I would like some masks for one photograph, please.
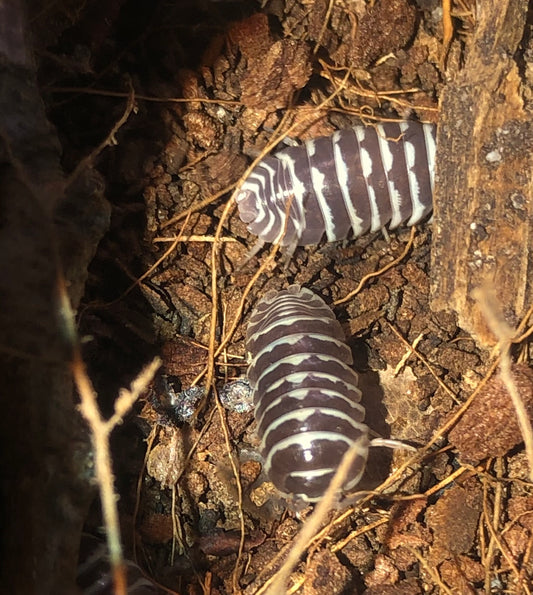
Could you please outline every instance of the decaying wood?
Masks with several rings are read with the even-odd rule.
[[[60,268],[64,269],[72,303],[78,304],[86,280],[87,265],[108,222],[109,213],[100,192],[99,176],[80,176],[76,184],[67,189],[61,165],[61,147],[56,133],[47,118],[37,83],[32,53],[27,41],[27,26],[21,2],[9,0],[0,4],[0,204],[2,224],[0,231],[1,276],[0,281],[0,373],[2,385],[0,488],[2,496],[0,506],[2,575],[0,581],[2,593],[73,593],[80,532],[91,496],[88,448],[75,407],[71,377],[68,368],[68,350],[58,312],[58,281]]]
[[[469,46],[464,68],[446,88],[442,96],[437,159],[437,180],[432,249],[433,309],[456,310],[459,316],[460,326],[476,336],[481,343],[487,346],[494,344],[495,339],[486,326],[483,314],[471,296],[472,289],[479,288],[495,291],[507,321],[514,326],[531,303],[533,295],[532,259],[530,253],[533,236],[533,132],[530,115],[524,107],[520,67],[514,56],[524,33],[528,4],[526,0],[479,2],[476,32]]]

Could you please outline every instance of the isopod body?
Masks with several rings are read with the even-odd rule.
[[[242,185],[236,199],[241,220],[248,224],[248,230],[259,238],[260,242],[279,242],[291,251],[298,245],[317,244],[325,233],[328,242],[347,238],[351,233],[357,237],[369,231],[373,232],[385,227],[393,229],[405,222],[411,226],[427,217],[432,210],[436,129],[434,125],[410,121],[400,123],[388,122],[370,126],[360,126],[335,132],[332,136],[309,140],[300,146],[287,148],[260,161]]]
[[[113,574],[110,568],[109,555],[106,545],[91,535],[83,534],[80,546],[80,557],[76,579],[77,585],[83,595],[112,595],[116,593],[114,586]],[[124,566],[127,582],[126,594],[131,595],[162,595],[168,591],[160,587],[154,582],[145,576],[144,572],[132,560],[124,560]]]
[[[284,494],[305,502],[315,502],[322,497],[347,450],[354,445],[357,450],[355,459],[342,487],[343,491],[348,492],[358,483],[363,473],[367,459],[369,443],[367,426],[363,423],[365,411],[360,403],[361,393],[357,387],[358,377],[351,367],[352,361],[351,351],[345,342],[342,329],[331,310],[320,297],[307,289],[292,284],[287,290],[268,293],[260,300],[251,316],[246,337],[247,348],[252,358],[248,373],[254,392],[255,412],[266,474],[277,488]]]

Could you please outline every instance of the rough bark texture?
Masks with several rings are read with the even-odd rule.
[[[75,300],[79,300],[85,282],[87,265],[106,224],[106,207],[98,193],[96,178],[89,176],[74,189],[66,186],[60,163],[61,149],[55,131],[47,119],[37,83],[21,3],[9,0],[0,4],[0,208],[2,224],[0,231],[1,274],[0,281],[0,376],[2,380],[2,415],[0,421],[1,450],[0,477],[1,503],[0,507],[2,576],[1,593],[48,594],[73,592],[79,537],[90,494],[87,469],[88,456],[87,445],[78,437],[80,421],[75,408],[68,364],[68,347],[61,332],[57,287],[63,253],[68,255],[68,269],[72,274],[66,278]],[[100,212],[100,224],[84,225],[84,217],[92,207]],[[71,213],[67,220],[60,213]]]
[[[457,311],[461,326],[473,334],[486,346],[494,344],[495,338],[487,328],[484,314],[471,295],[473,289],[494,290],[507,321],[514,326],[531,303],[533,286],[531,245],[533,240],[533,133],[530,114],[525,110],[522,96],[524,84],[515,54],[525,32],[528,4],[527,0],[506,0],[479,3],[477,28],[468,48],[465,66],[445,88],[442,95],[437,160],[438,181],[436,190],[432,254],[433,308]]]

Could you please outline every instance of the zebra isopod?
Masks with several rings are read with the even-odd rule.
[[[77,570],[76,584],[83,595],[112,595],[117,592],[114,587],[113,573],[110,569],[109,554],[105,544],[91,535],[83,534],[80,545],[80,558]],[[126,573],[127,583],[126,594],[131,595],[163,595],[167,591],[145,576],[144,572],[132,560],[124,560],[124,568]]]
[[[287,148],[260,161],[241,186],[236,199],[241,220],[248,224],[248,230],[259,238],[260,245],[265,242],[279,242],[290,254],[297,245],[317,244],[324,235],[329,242],[347,238],[352,233],[355,238],[369,231],[374,232],[385,227],[393,229],[405,222],[411,226],[427,217],[432,209],[436,139],[435,125],[410,121],[400,123],[388,122],[370,126],[360,126],[335,132],[332,136],[309,140],[300,146]]]
[[[315,502],[321,498],[328,486],[343,456],[351,446],[356,445],[357,451],[355,459],[342,487],[344,492],[348,492],[357,485],[364,471],[370,444],[367,426],[363,423],[365,411],[360,403],[361,393],[357,387],[358,377],[351,367],[352,354],[345,341],[342,329],[331,310],[321,298],[307,289],[292,284],[287,290],[268,293],[260,300],[251,316],[246,336],[246,346],[252,358],[248,373],[254,392],[255,413],[266,474],[281,493],[305,502]]]

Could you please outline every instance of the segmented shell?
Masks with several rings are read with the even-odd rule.
[[[281,492],[307,502],[314,502],[320,499],[330,482],[343,456],[352,445],[357,444],[358,453],[343,486],[343,491],[349,491],[358,483],[365,468],[369,444],[367,427],[363,422],[365,412],[360,402],[361,393],[357,387],[358,377],[351,367],[352,361],[351,349],[345,343],[342,329],[331,310],[322,299],[309,290],[294,285],[279,292],[268,293],[258,304],[251,316],[246,336],[247,348],[253,358],[248,373],[254,392],[255,412],[266,473]]]
[[[310,140],[300,146],[285,149],[261,161],[241,186],[237,199],[240,217],[248,226],[248,230],[265,242],[279,242],[291,251],[298,245],[317,244],[325,233],[328,242],[344,239],[351,233],[357,237],[369,231],[376,231],[386,226],[392,230],[404,222],[411,226],[427,217],[432,209],[436,129],[434,125],[411,121],[402,123],[387,122],[372,126],[360,126],[335,132],[332,136]]]

